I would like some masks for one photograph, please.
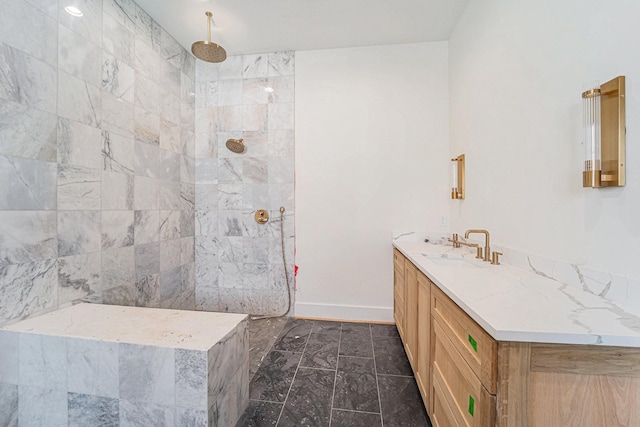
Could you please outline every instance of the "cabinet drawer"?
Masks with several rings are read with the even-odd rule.
[[[459,353],[487,390],[492,394],[496,394],[497,384],[497,343],[461,309],[435,285],[432,285],[432,314],[434,322],[438,322],[444,334],[450,339],[453,346]]]
[[[453,412],[446,402],[443,399],[443,392],[440,379],[434,379],[433,386],[434,386],[433,401],[433,409],[430,413],[431,420],[435,427],[459,427],[455,420],[455,416]]]
[[[484,427],[494,425],[495,417],[495,398],[483,386],[479,379],[464,360],[438,322],[434,320],[434,357],[433,370],[434,396],[434,417],[440,420],[448,419],[448,423],[443,421],[440,425],[455,425],[469,427]],[[440,400],[440,409],[435,403]]]

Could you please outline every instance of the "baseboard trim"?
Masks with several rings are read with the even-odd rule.
[[[393,307],[380,307],[364,306],[320,304],[313,303],[295,302],[295,317],[332,320],[359,321],[387,323],[394,323]]]
[[[298,316],[294,316],[295,319],[307,320],[322,321],[340,322],[345,323],[362,323],[362,320],[344,319],[329,318],[323,317]],[[366,323],[372,324],[389,325],[395,325],[396,322],[367,320]]]

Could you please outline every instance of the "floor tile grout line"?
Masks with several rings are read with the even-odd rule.
[[[373,354],[374,367],[376,382],[376,386],[378,394],[378,399],[380,414],[381,427],[384,427],[384,423],[382,411],[381,396],[378,378],[377,365],[375,355],[375,351],[373,339],[373,334],[371,337],[372,352]]]
[[[407,375],[389,374],[378,374],[381,376],[397,377],[406,378],[416,378],[412,375]]]
[[[253,399],[249,399],[249,401],[264,403],[279,404],[281,405],[285,403],[283,402],[271,401],[267,400]]]
[[[311,335],[311,330],[312,332],[315,321],[312,325],[306,340],[304,348],[301,355],[293,377],[288,391],[282,406],[278,419],[276,423],[276,427],[277,427],[279,423],[283,413],[293,385],[301,364]]]
[[[331,399],[331,405],[329,419],[329,427],[331,427],[334,407],[335,393],[337,381],[338,368],[339,364],[340,356],[340,348],[342,333],[342,324],[341,322],[338,344],[336,363],[335,375],[334,380],[334,384],[333,391]]]
[[[341,357],[348,358],[366,359],[368,359],[370,360],[374,358],[372,357],[354,356],[345,355],[341,355]]]
[[[375,415],[380,415],[380,413],[379,412],[361,411],[349,409],[346,409],[336,408],[333,410],[337,411],[348,412],[359,413]]]
[[[336,369],[323,368],[313,367],[306,366],[300,365],[301,368],[308,369],[316,370],[327,371],[335,371]]]

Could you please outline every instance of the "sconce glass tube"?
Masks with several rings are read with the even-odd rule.
[[[452,192],[457,194],[458,190],[458,165],[457,160],[456,162],[454,158],[454,161],[452,161]]]
[[[582,94],[583,102],[584,134],[585,160],[583,174],[583,186],[588,187],[600,187],[602,170],[601,163],[602,156],[601,137],[601,92],[599,87],[588,90]]]
[[[463,154],[459,156],[451,159],[452,163],[452,172],[451,199],[464,199],[465,195],[464,186],[465,188],[465,155]]]

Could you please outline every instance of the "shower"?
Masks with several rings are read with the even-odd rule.
[[[286,288],[287,288],[288,302],[286,311],[282,314],[276,315],[267,315],[263,316],[254,314],[250,316],[250,320],[257,320],[274,318],[285,317],[290,313],[292,300],[291,287],[287,266],[285,254],[284,225],[284,215],[285,209],[283,205],[280,209],[280,240],[282,255],[282,261],[284,269]],[[224,145],[231,151],[238,154],[244,154],[246,147],[243,139],[228,139]],[[259,223],[263,224],[268,222],[268,214],[265,221]],[[258,217],[256,217],[256,221],[258,221]]]
[[[227,148],[231,151],[235,153],[240,154],[244,153],[245,149],[244,140],[242,139],[228,139],[225,144]]]
[[[207,41],[198,41],[193,43],[191,48],[192,52],[197,58],[207,62],[218,63],[225,61],[227,54],[223,47],[215,43],[211,42],[211,23],[212,13],[208,11],[204,14],[207,16],[207,31],[208,37]]]
[[[207,245],[196,245],[196,257],[207,265],[207,274],[196,276],[196,289],[204,290],[198,300],[199,306],[206,310],[246,313],[253,319],[291,316],[295,302],[293,202],[294,195],[292,157],[286,154],[293,148],[294,131],[291,126],[282,126],[265,121],[260,132],[243,119],[245,111],[255,106],[254,100],[247,96],[239,96],[231,109],[224,111],[226,124],[219,122],[216,114],[201,114],[195,121],[196,133],[210,135],[206,142],[208,160],[196,164],[197,173],[217,175],[217,182],[202,186],[202,190],[210,188],[218,193],[218,203],[210,204],[207,196],[196,202],[197,223],[207,229]],[[197,83],[206,83],[206,87],[220,86],[220,67],[196,60],[197,67],[204,71],[197,79]],[[254,56],[239,55],[229,58],[221,64],[223,70],[256,60]],[[293,84],[293,53],[277,53],[277,60],[291,64],[284,73]],[[220,108],[220,114],[226,103],[217,95],[216,99],[206,98],[208,107]],[[268,80],[268,57],[261,56],[264,66],[259,71]],[[197,90],[196,101],[209,95],[208,90]],[[214,31],[221,15],[216,12],[218,19],[210,24]],[[218,40],[215,31],[211,38],[226,46],[224,40]],[[208,291],[218,292],[216,297],[209,297]],[[270,99],[275,103],[285,99]],[[217,265],[207,263],[213,260]]]

